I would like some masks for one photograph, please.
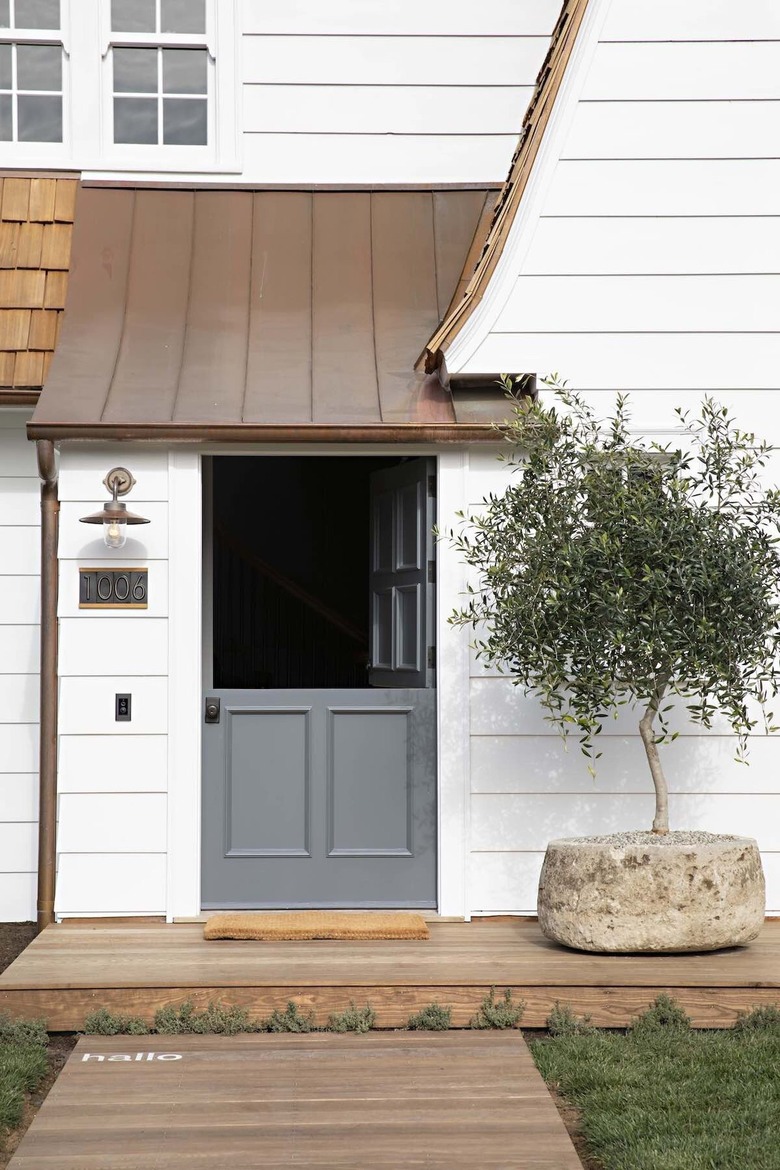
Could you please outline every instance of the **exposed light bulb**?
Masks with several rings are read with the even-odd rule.
[[[107,547],[115,549],[121,548],[125,545],[127,537],[127,524],[112,520],[108,522],[104,522],[103,528],[104,532],[104,540]]]

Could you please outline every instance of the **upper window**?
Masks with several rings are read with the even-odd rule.
[[[60,0],[0,0],[0,141],[59,143],[63,141],[63,46],[61,38]]]
[[[213,65],[206,43],[206,0],[111,0],[113,139],[116,144],[180,146],[209,146],[210,111]]]

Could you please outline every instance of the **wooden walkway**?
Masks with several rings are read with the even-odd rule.
[[[515,997],[527,1003],[523,1027],[543,1027],[556,999],[603,1026],[624,1026],[663,990],[676,997],[700,1027],[730,1026],[739,1012],[757,1004],[780,1003],[780,922],[767,923],[760,938],[750,946],[710,954],[667,956],[604,956],[573,952],[544,940],[535,921],[487,919],[470,922],[431,922],[429,942],[204,942],[201,924],[95,922],[49,926],[0,977],[0,1009],[21,1017],[43,1017],[51,1030],[80,1030],[88,1013],[100,1006],[152,1020],[157,1008],[191,999],[201,1008],[211,1000],[244,1005],[252,1015],[264,1016],[294,1000],[305,1009],[313,1008],[319,1024],[351,1002],[373,1005],[379,1027],[403,1027],[411,1013],[434,1000],[453,1007],[453,1026],[464,1027],[491,986],[511,988]]]
[[[422,1166],[434,1170],[581,1170],[579,1159],[520,1034],[448,1033],[375,1033],[364,1036],[119,1037],[81,1038],[10,1164],[9,1170],[180,1170],[196,1164],[201,1170],[224,1170],[229,1166],[281,1170],[293,1165],[304,1170],[365,1170],[366,1166],[393,1168]]]

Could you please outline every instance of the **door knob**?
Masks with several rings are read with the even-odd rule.
[[[205,722],[208,724],[216,724],[220,722],[220,698],[211,697],[206,699],[205,704]]]

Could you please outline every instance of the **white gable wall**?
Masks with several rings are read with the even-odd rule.
[[[650,402],[637,402],[638,425],[651,426],[693,391],[713,391],[733,403],[735,394],[759,391],[742,400],[747,422],[766,422],[780,377],[780,335],[775,307],[780,301],[780,136],[780,10],[760,0],[734,6],[697,0],[683,6],[642,0],[593,0],[598,43],[584,48],[581,74],[573,79],[575,107],[559,111],[560,138],[540,180],[539,219],[525,224],[514,271],[504,268],[501,291],[466,347],[455,345],[449,364],[454,369],[559,371],[576,388],[597,393],[619,389],[656,391]]]
[[[560,9],[559,0],[503,0],[482,9],[466,0],[446,4],[439,0],[369,4],[345,0],[325,5],[316,0],[271,5],[245,0],[243,11],[243,176],[259,182],[306,183],[501,182],[508,168],[522,121]]]
[[[535,218],[520,216],[483,304],[447,355],[450,370],[557,372],[607,412],[618,390],[630,390],[635,428],[647,434],[667,435],[675,430],[674,407],[694,407],[709,391],[734,410],[739,421],[775,443],[780,440],[780,135],[780,9],[764,0],[747,0],[739,5],[711,0],[591,0],[590,26],[597,42],[580,46],[580,73],[570,79],[571,107],[558,109],[557,140],[529,190]],[[536,881],[547,838],[626,829],[650,823],[652,791],[634,719],[626,716],[607,730],[597,780],[591,781],[575,742],[567,755],[543,722],[537,706],[472,659],[469,906],[472,912],[534,911]],[[704,736],[696,726],[682,726],[682,737],[666,750],[674,825],[755,835],[763,851],[770,908],[780,907],[780,745],[776,737],[753,736],[749,769],[734,763],[734,742],[724,727]],[[483,452],[470,455],[469,498],[473,506],[506,482],[506,470]]]
[[[110,0],[63,0],[64,88],[64,141],[60,143],[3,143],[5,166],[29,169],[65,168],[83,171],[85,179],[260,185],[367,184],[500,184],[506,175],[526,108],[560,10],[560,0],[499,0],[481,7],[470,0],[284,0],[283,4],[248,0],[207,0],[207,44],[216,65],[209,100],[212,119],[207,147],[114,145],[112,115],[112,42],[127,43],[128,37],[111,33]]]
[[[30,414],[18,410],[0,409],[0,921],[20,921],[35,918],[36,898],[38,782],[39,652],[40,592],[40,529],[39,484],[34,447],[27,442],[24,427]]]

